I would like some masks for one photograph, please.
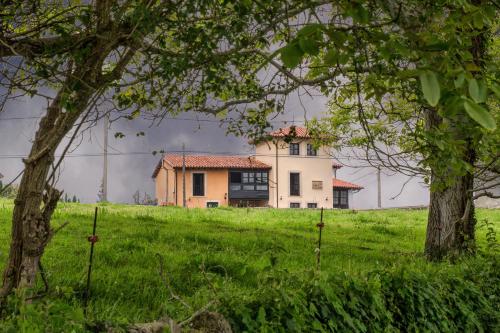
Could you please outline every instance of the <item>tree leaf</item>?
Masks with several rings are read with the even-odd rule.
[[[440,88],[439,83],[437,77],[435,73],[431,71],[425,71],[420,74],[420,78],[422,90],[424,97],[431,106],[435,106],[438,104],[440,97]]]
[[[484,103],[486,100],[487,94],[487,90],[485,85],[482,81],[478,82],[476,79],[472,79],[470,80],[469,81],[469,87],[468,85],[469,93],[470,97],[477,103]]]
[[[302,50],[296,42],[292,42],[281,49],[280,54],[281,52],[281,59],[283,63],[286,67],[293,68],[294,68],[299,65],[302,60],[304,53]]]
[[[496,130],[496,125],[495,120],[491,114],[486,109],[470,100],[464,100],[464,107],[469,116],[479,124],[483,127],[490,130]]]
[[[496,97],[500,99],[500,86],[494,83],[490,86],[490,88],[496,96]]]
[[[300,38],[299,39],[299,45],[302,51],[305,53],[313,55],[317,55],[319,52],[319,43],[314,39],[310,36],[304,36]]]
[[[465,75],[462,73],[460,73],[457,77],[454,82],[455,88],[459,88],[462,87],[465,81]]]

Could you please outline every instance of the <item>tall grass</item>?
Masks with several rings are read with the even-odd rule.
[[[315,266],[315,250],[318,234],[317,225],[320,214],[318,210],[292,210],[219,208],[213,209],[185,209],[174,207],[151,207],[127,205],[100,204],[97,231],[100,240],[96,245],[92,281],[92,296],[89,309],[90,317],[95,320],[111,320],[119,322],[142,322],[156,319],[167,313],[172,316],[181,318],[189,312],[172,299],[158,272],[159,266],[156,252],[164,258],[172,286],[178,294],[196,307],[202,306],[213,294],[200,267],[204,267],[218,286],[243,298],[262,286],[262,275],[270,269],[299,276],[309,274]],[[322,274],[364,278],[373,271],[385,268],[409,266],[424,271],[440,270],[461,271],[460,265],[427,263],[422,256],[427,212],[423,210],[395,210],[358,212],[325,210],[321,257]],[[86,237],[91,233],[94,205],[60,203],[53,217],[53,227],[68,221],[69,225],[58,233],[47,248],[42,261],[52,290],[62,290],[68,304],[79,308],[85,283],[89,249]],[[10,220],[13,206],[12,201],[0,200],[0,269],[6,263],[10,234]],[[500,211],[477,209],[478,222],[487,219],[497,232],[500,227]],[[487,229],[478,228],[479,243],[484,245]]]

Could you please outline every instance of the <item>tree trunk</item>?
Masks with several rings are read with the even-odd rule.
[[[475,226],[476,222],[474,214],[474,204],[472,199],[473,175],[467,174],[454,180],[454,184],[439,191],[431,191],[427,230],[425,248],[425,253],[430,260],[439,260],[446,256],[453,256],[469,252],[474,250],[475,238]]]
[[[62,97],[65,93],[63,88],[49,107],[46,115],[41,121],[28,158],[24,160],[25,166],[24,172],[15,201],[12,223],[11,243],[8,262],[4,271],[2,288],[0,292],[0,298],[4,299],[14,288],[31,288],[34,284],[40,258],[51,237],[50,221],[52,214],[55,209],[61,193],[47,184],[47,180],[56,149],[64,137],[71,129],[74,123],[85,108],[91,95],[90,90],[80,90],[75,100],[78,111],[71,113],[62,111]]]

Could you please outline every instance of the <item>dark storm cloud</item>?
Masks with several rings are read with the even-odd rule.
[[[150,123],[145,120],[137,119],[132,121],[122,120],[113,123],[109,132],[109,158],[108,199],[115,202],[131,202],[133,193],[137,190],[154,195],[154,185],[151,174],[160,157],[150,154],[153,150],[180,151],[184,142],[187,151],[199,151],[211,153],[253,153],[245,138],[226,136],[225,128],[221,128],[218,123],[174,120],[166,119],[159,126],[149,127]],[[62,165],[58,186],[71,195],[76,194],[83,202],[96,202],[102,176],[103,156],[82,156],[80,155],[102,154],[103,130],[102,122],[85,132],[82,140],[76,140],[79,144],[72,153],[81,157],[67,157]],[[13,117],[40,116],[44,111],[47,103],[41,99],[22,99],[8,104],[5,111],[0,114],[0,155],[25,155],[29,152],[30,144],[36,130],[37,120],[1,120]],[[399,175],[389,176],[382,175],[383,207],[427,204],[429,191],[416,180],[409,183],[402,194],[394,200],[389,199],[397,194],[407,178]],[[338,173],[338,177],[362,185],[365,189],[354,195],[353,208],[375,208],[377,204],[377,191],[376,176],[373,169],[364,169],[359,172],[350,168],[343,168]],[[295,120],[299,126],[305,117],[320,116],[326,109],[326,98],[293,95],[288,98],[286,106],[286,114],[280,116],[276,120]],[[0,171],[4,176],[4,183],[15,176],[22,168],[21,158],[0,158]],[[115,132],[122,132],[127,135],[120,140],[114,137]],[[181,118],[195,118],[191,114],[183,114]],[[145,132],[145,136],[135,136],[139,132]],[[272,123],[279,127],[281,123]],[[112,155],[124,153],[127,155]]]

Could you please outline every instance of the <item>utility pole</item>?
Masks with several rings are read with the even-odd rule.
[[[108,193],[107,188],[107,184],[108,162],[108,138],[109,118],[109,114],[106,114],[104,118],[104,138],[103,142],[104,148],[103,146],[104,154],[103,168],[102,189],[102,201],[106,202],[108,201],[107,194]]]
[[[182,168],[183,186],[183,207],[186,207],[186,171],[185,152],[185,145],[183,142],[182,149],[183,153],[182,162]]]
[[[377,176],[378,194],[378,208],[382,208],[381,197],[381,174],[380,167],[377,167]]]

